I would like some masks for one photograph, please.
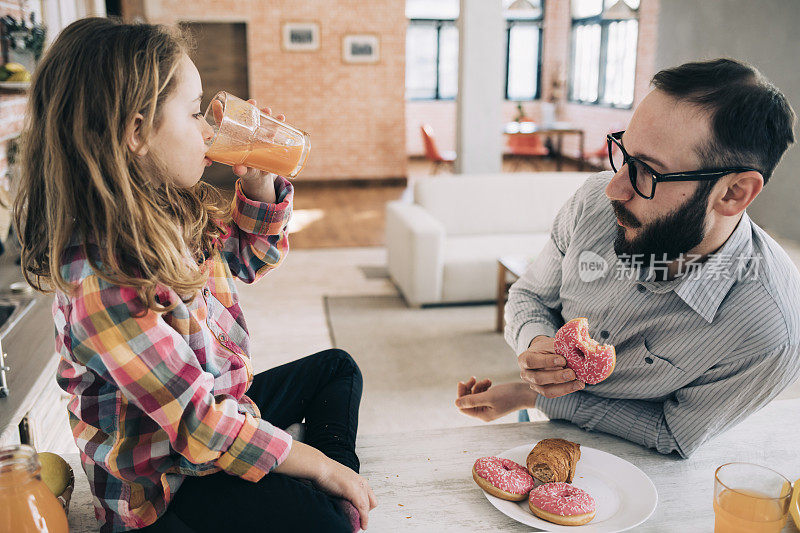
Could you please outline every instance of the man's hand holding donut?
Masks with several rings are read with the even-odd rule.
[[[518,364],[521,370],[520,376],[523,381],[529,385],[531,389],[548,398],[556,398],[583,389],[584,383],[576,379],[575,372],[571,369],[566,367],[566,359],[555,352],[554,343],[554,338],[541,335],[532,340],[527,350],[518,356]]]

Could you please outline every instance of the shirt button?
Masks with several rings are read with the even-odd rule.
[[[648,364],[652,364],[653,363],[653,359],[649,356],[645,358],[645,362]]]
[[[220,334],[219,337],[220,341],[225,342],[227,341],[227,336],[224,334]]]
[[[203,293],[206,297],[210,296],[210,291],[207,287],[206,289],[204,289]]]
[[[639,284],[637,284],[637,288],[638,292],[643,293],[647,290],[646,289],[643,285]]]
[[[602,330],[600,334],[601,338],[605,339],[609,337],[609,332],[605,330]]]

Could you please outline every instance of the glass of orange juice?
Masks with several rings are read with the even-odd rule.
[[[714,506],[715,518],[715,533],[779,533],[786,523],[791,495],[791,482],[780,474],[768,468],[750,463],[733,462],[722,465],[715,472]]]
[[[229,165],[244,165],[290,178],[295,177],[304,167],[310,151],[310,135],[261,111],[255,106],[224,91],[219,91],[211,101],[204,115],[206,120],[214,130],[214,137],[208,142],[209,148],[206,156],[213,161]]]

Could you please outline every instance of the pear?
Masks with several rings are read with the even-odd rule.
[[[42,479],[54,495],[58,496],[62,494],[66,488],[69,482],[71,468],[65,460],[56,454],[48,452],[39,452],[38,457],[41,467],[41,475]]]

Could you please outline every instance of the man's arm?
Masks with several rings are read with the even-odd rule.
[[[561,269],[563,254],[551,238],[523,275],[509,289],[508,301],[505,307],[505,341],[519,354],[528,349],[532,339],[540,335],[554,337],[556,332],[563,324],[559,294],[561,283]]]
[[[556,398],[547,398],[541,395],[537,398],[536,407],[553,419],[566,419],[585,429],[613,434],[666,454],[676,451],[684,458],[688,457],[703,443],[737,424],[772,400],[784,389],[800,377],[800,347],[793,345],[783,345],[766,355],[760,354],[745,356],[734,361],[713,367],[693,382],[678,390],[667,400],[661,403],[641,400],[607,399],[582,391]]]
[[[550,238],[544,248],[519,279],[509,289],[508,301],[505,310],[505,339],[517,355],[527,350],[533,338],[542,334],[552,338],[563,323],[561,312],[560,292],[562,281],[562,263],[574,231],[585,208],[586,198],[595,194],[602,182],[593,176],[561,207],[553,222]]]

